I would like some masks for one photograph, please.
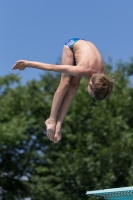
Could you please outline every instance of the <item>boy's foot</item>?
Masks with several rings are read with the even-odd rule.
[[[57,122],[55,132],[54,139],[54,143],[56,143],[60,141],[62,137],[61,133],[61,129],[62,123],[61,122]]]
[[[50,118],[46,120],[45,123],[47,132],[47,136],[50,140],[54,142],[54,138],[56,126],[56,121],[52,119],[51,120]]]

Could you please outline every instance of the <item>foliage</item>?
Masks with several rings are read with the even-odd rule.
[[[119,187],[125,187],[133,184],[133,180],[132,176],[133,170],[133,160],[132,156],[133,146],[133,125],[132,121],[133,117],[133,106],[132,102],[133,96],[133,89],[129,79],[132,74],[133,60],[129,63],[117,62],[117,68],[113,71],[111,64],[106,64],[107,73],[115,78],[115,87],[110,97],[103,101],[94,101],[87,93],[87,84],[86,80],[82,80],[78,91],[63,124],[62,131],[63,136],[62,141],[56,144],[50,142],[46,136],[44,122],[49,116],[53,95],[59,83],[59,75],[50,74],[42,75],[39,81],[32,80],[22,87],[19,77],[12,74],[4,77],[0,77],[0,158],[0,177],[1,195],[2,199],[22,199],[25,197],[31,197],[32,200],[76,200],[89,199],[86,195],[86,191],[106,188]]]

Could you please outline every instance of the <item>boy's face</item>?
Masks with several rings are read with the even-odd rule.
[[[96,98],[92,89],[92,86],[89,81],[88,88],[88,92],[92,97],[93,98],[96,100],[102,100],[104,99]]]
[[[97,99],[96,99],[92,88],[92,83],[91,78],[88,85],[88,92],[92,97],[93,98],[96,100],[99,100]]]
[[[94,99],[94,95],[92,89],[92,84],[93,83],[89,82],[88,87],[88,92]]]

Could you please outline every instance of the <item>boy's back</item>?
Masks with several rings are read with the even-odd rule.
[[[74,46],[74,55],[76,63],[76,65],[85,66],[91,70],[93,69],[97,73],[104,73],[104,67],[102,57],[100,53],[94,44],[88,41],[82,40],[80,40],[76,42]]]

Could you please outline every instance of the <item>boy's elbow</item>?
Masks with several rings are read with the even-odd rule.
[[[77,76],[80,77],[82,77],[86,75],[86,74],[83,70],[79,69],[77,72]]]
[[[85,68],[87,67],[81,66],[78,65],[77,68],[77,76],[80,77],[86,76],[87,74],[88,69]]]

